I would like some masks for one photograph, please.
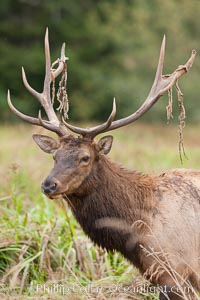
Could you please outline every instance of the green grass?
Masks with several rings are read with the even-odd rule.
[[[135,299],[140,297],[147,299],[157,299],[156,295],[143,293],[135,295],[128,288],[145,282],[135,269],[118,253],[109,253],[93,245],[76,222],[68,208],[62,209],[55,202],[48,199],[41,193],[40,186],[42,181],[48,174],[53,164],[51,156],[45,155],[34,143],[31,137],[32,133],[44,133],[43,129],[28,127],[0,127],[1,144],[0,151],[0,275],[0,295],[1,299],[12,296],[16,299],[42,299],[90,299]],[[145,173],[158,173],[171,168],[181,167],[178,150],[178,135],[176,126],[158,125],[151,126],[143,124],[139,124],[114,132],[114,144],[110,155],[113,159],[128,168],[136,169]],[[185,146],[189,160],[184,160],[183,167],[192,168],[200,168],[200,141],[198,133],[199,129],[195,127],[185,127]]]

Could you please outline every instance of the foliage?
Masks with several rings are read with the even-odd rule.
[[[99,1],[90,0],[78,1],[60,0],[56,1],[50,0],[39,1],[35,0],[2,0],[0,10],[0,33],[1,37],[0,50],[0,67],[2,75],[0,82],[0,96],[1,120],[10,120],[12,116],[7,108],[6,97],[7,89],[11,89],[11,95],[17,107],[30,114],[36,115],[38,110],[38,103],[29,96],[22,84],[20,71],[21,65],[25,67],[29,81],[37,90],[41,90],[44,73],[43,39],[46,25],[50,31],[50,41],[52,52],[52,61],[58,57],[61,44],[66,41],[67,55],[70,59],[68,65],[68,91],[70,103],[70,119],[78,120],[105,119],[110,112],[113,96],[117,98],[118,116],[124,116],[136,109],[146,96],[152,84],[160,46],[163,34],[167,35],[167,42],[165,72],[170,72],[180,64],[185,63],[193,48],[198,48],[200,32],[199,22],[200,8],[198,0],[163,1],[159,0],[113,0],[109,1],[103,0]],[[187,78],[183,78],[181,84],[185,96],[187,117],[195,121],[200,119],[199,111],[195,109],[199,103],[198,88],[200,64],[197,59],[193,68]],[[158,120],[165,118],[165,104],[162,99],[146,118],[150,120]]]

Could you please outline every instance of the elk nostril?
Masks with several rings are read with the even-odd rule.
[[[57,188],[57,183],[53,181],[54,182],[50,181],[44,181],[42,184],[41,188],[42,188],[43,193],[48,194],[46,195],[50,195],[56,192]]]
[[[57,187],[57,183],[55,183],[51,185],[51,190],[55,191]]]

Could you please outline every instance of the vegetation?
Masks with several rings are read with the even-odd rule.
[[[133,293],[135,287],[146,285],[144,281],[133,267],[118,253],[108,253],[92,244],[79,227],[67,207],[62,208],[62,202],[56,203],[42,195],[40,188],[41,181],[48,173],[52,165],[52,157],[44,154],[32,141],[31,136],[33,132],[44,133],[42,129],[27,127],[2,127],[0,131],[1,138],[0,161],[0,225],[0,280],[1,284],[0,291],[1,299],[8,299],[12,296],[18,299],[26,299],[30,296],[40,300],[42,296],[47,299],[112,299],[157,299],[157,294],[144,292],[141,288],[138,294]],[[180,167],[180,163],[178,151],[178,137],[175,128],[164,125],[154,126],[149,126],[142,124],[134,124],[134,125],[115,132],[114,146],[111,155],[112,159],[121,162],[125,167],[139,170],[145,173],[161,172],[171,167]],[[196,138],[199,131],[198,127],[186,127],[185,134],[185,145],[189,160],[184,162],[184,167],[200,168],[199,157],[200,141]],[[121,150],[126,142],[126,151]]]
[[[163,1],[159,0],[114,0],[110,1],[106,0],[97,1],[91,0],[78,1],[60,0],[56,1],[50,0],[41,1],[33,0],[2,0],[0,11],[0,33],[1,37],[0,54],[0,67],[2,74],[0,84],[0,96],[1,120],[17,119],[9,112],[6,101],[7,88],[11,90],[12,97],[18,107],[30,114],[35,115],[38,111],[38,103],[32,99],[24,89],[21,79],[21,66],[23,65],[27,71],[28,78],[36,90],[41,90],[42,86],[44,70],[44,62],[43,39],[46,26],[50,29],[50,41],[52,52],[52,61],[58,57],[62,42],[66,42],[67,55],[70,59],[68,65],[68,91],[70,103],[70,119],[82,121],[83,120],[105,119],[110,111],[112,104],[112,99],[115,95],[117,101],[119,116],[125,116],[136,109],[146,96],[152,83],[156,66],[160,46],[163,35],[167,35],[167,42],[165,72],[169,73],[180,64],[184,64],[194,47],[198,50],[200,32],[199,25],[200,6],[198,0]],[[200,63],[197,59],[193,68],[187,78],[183,79],[181,83],[182,89],[185,95],[187,114],[190,120],[199,121],[200,117],[199,111],[195,109],[199,104],[198,86],[200,73]],[[164,118],[165,111],[163,107],[163,103],[159,103],[145,118],[149,120],[160,120]]]

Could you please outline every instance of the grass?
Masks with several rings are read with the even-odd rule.
[[[93,245],[84,234],[68,209],[60,207],[62,203],[55,203],[41,194],[40,185],[49,172],[52,166],[52,158],[38,149],[31,137],[32,133],[45,133],[42,129],[30,127],[11,127],[5,126],[0,128],[1,143],[0,152],[0,275],[0,299],[63,299],[136,299],[140,298],[147,299],[157,299],[157,294],[141,292],[137,294],[133,293],[134,288],[145,283],[136,270],[118,253],[109,253]],[[181,167],[178,151],[178,135],[176,127],[164,125],[153,125],[137,124],[114,132],[114,144],[110,156],[116,161],[128,168],[136,169],[145,173],[158,173],[168,169]],[[183,167],[192,168],[200,168],[200,152],[199,126],[191,127],[187,126],[185,130],[185,147],[189,160],[184,160]]]

